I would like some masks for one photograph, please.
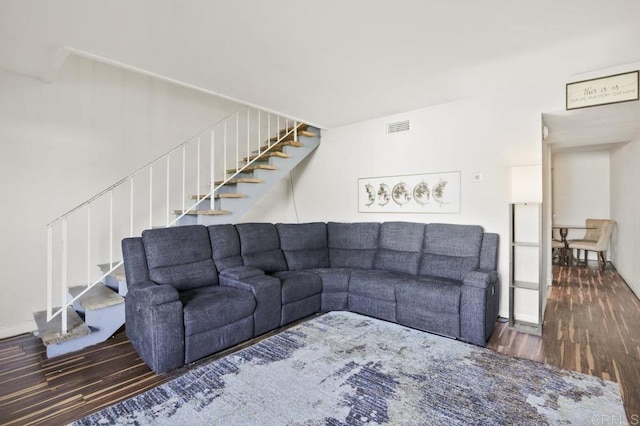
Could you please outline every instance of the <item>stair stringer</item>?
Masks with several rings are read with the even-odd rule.
[[[204,210],[211,209],[227,210],[229,214],[218,216],[207,216],[203,215],[181,218],[179,224],[184,225],[196,224],[209,225],[227,223],[236,223],[261,199],[280,181],[288,176],[290,172],[312,152],[320,145],[320,129],[309,129],[317,135],[313,137],[300,136],[299,141],[303,143],[303,147],[284,146],[282,151],[292,156],[288,158],[271,157],[267,163],[276,166],[277,170],[256,170],[248,175],[241,174],[236,177],[251,177],[261,179],[263,183],[240,183],[233,185],[226,185],[220,188],[219,193],[230,192],[245,194],[245,198],[227,198],[203,201],[200,208]]]

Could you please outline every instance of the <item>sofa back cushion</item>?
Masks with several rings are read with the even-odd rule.
[[[380,223],[340,223],[330,222],[327,224],[330,268],[341,268],[372,269],[378,242]]]
[[[274,224],[266,223],[247,223],[235,225],[240,238],[241,254],[244,266],[252,266],[261,269],[266,273],[271,273],[288,270],[284,255],[280,247],[280,239],[276,228]]]
[[[285,257],[288,266],[288,270],[293,271],[318,268],[329,268],[329,259],[327,235],[327,224],[320,222],[315,223],[295,224],[277,224],[276,226],[280,239],[280,245]]]
[[[435,224],[427,224],[426,229],[419,272],[420,275],[432,276],[458,280],[462,280],[467,273],[479,268],[480,255],[483,236],[483,227],[472,225]]]
[[[228,224],[212,225],[208,226],[211,243],[213,257],[217,270],[221,272],[226,269],[243,265],[243,261],[240,249],[240,241],[238,233],[234,225]]]
[[[380,225],[378,247],[374,261],[374,269],[380,269],[394,271],[417,275],[419,266],[426,224],[403,222],[385,222]]]
[[[146,230],[142,232],[142,240],[145,250],[150,279],[159,284],[168,284],[181,291],[218,284],[218,274],[212,256],[211,244],[207,227],[200,225],[180,226],[167,228]]]
[[[484,233],[483,235],[481,252],[480,259],[480,269],[489,270],[497,270],[498,252],[499,235],[495,233]]]

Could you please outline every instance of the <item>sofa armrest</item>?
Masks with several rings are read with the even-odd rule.
[[[490,287],[492,283],[496,282],[498,279],[498,275],[496,271],[490,270],[477,270],[468,273],[464,278],[463,283],[465,285],[481,288],[486,288]]]
[[[249,266],[236,266],[238,267],[227,268],[220,272],[220,277],[226,277],[230,278],[234,280],[240,280],[257,276],[265,275],[264,271],[258,268]]]
[[[460,330],[461,340],[481,346],[486,346],[486,343],[494,328],[498,313],[500,296],[500,285],[499,276],[497,272],[493,270],[477,270],[469,273],[465,276],[461,290],[460,317]]]
[[[140,304],[151,306],[159,305],[179,300],[179,295],[177,290],[173,287],[169,285],[159,285],[152,281],[144,281],[128,286],[128,297],[132,297],[138,299]]]
[[[159,285],[152,281],[142,281],[129,286],[125,304],[126,333],[138,353],[148,366],[157,373],[165,372],[179,367],[184,364],[184,331],[183,308],[178,291],[170,285]]]
[[[254,336],[260,335],[276,328],[280,326],[281,316],[281,287],[280,280],[274,277],[262,274],[242,279],[235,279],[222,274],[220,276],[220,285],[232,287],[252,292],[256,300],[256,308],[254,312]]]

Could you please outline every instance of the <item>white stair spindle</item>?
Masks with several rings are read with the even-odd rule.
[[[258,123],[257,127],[258,127],[257,137],[258,151],[258,155],[260,154],[261,138],[261,112],[262,111],[258,110]]]
[[[91,202],[87,206],[87,286],[91,285]]]
[[[110,269],[113,268],[113,235],[114,231],[113,220],[113,189],[109,193],[109,261]]]
[[[52,317],[52,312],[53,308],[52,305],[53,273],[53,226],[48,224],[47,229],[47,320],[50,321]]]
[[[182,211],[184,214],[186,207],[186,148],[187,147],[183,146],[182,151]]]
[[[224,124],[223,145],[223,176],[225,176],[224,173],[226,173],[227,167],[227,121],[225,121]]]
[[[197,141],[197,159],[196,174],[197,172],[196,181],[196,186],[197,202],[199,203],[201,199],[200,196],[201,187],[200,186],[200,169],[201,147],[201,141],[200,136],[198,136]]]
[[[209,193],[211,194],[211,200],[213,200],[213,191],[215,187],[215,132],[212,128],[211,132],[210,143],[210,189]]]
[[[153,226],[153,166],[150,166],[149,169],[149,228],[150,230]]]
[[[270,143],[271,133],[271,113],[268,113],[267,136],[267,145],[269,149],[271,143],[271,141]]]
[[[67,280],[68,255],[67,236],[67,220],[65,217],[62,221],[62,259],[61,282],[61,331],[62,334],[67,334],[68,330],[67,313]]]
[[[247,108],[247,158],[246,160],[247,166],[250,162],[250,152],[251,154],[250,147],[250,109]]]
[[[170,157],[168,154],[166,164],[166,226],[169,227],[170,221]]]
[[[240,155],[239,154],[239,111],[236,115],[236,149],[235,153],[236,165],[236,172],[238,172],[239,168],[239,163],[236,161],[238,160]]]
[[[130,236],[133,237],[134,235],[134,179],[133,175],[130,179]]]

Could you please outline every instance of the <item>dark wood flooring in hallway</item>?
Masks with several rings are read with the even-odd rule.
[[[498,352],[522,358],[526,358],[567,369],[589,374],[619,383],[629,423],[633,425],[640,425],[640,301],[613,267],[602,271],[594,267],[566,267],[554,266],[554,278],[546,309],[542,337],[511,331],[506,324],[500,323],[487,345]],[[611,424],[620,424],[611,419]]]
[[[554,271],[554,283],[547,306],[543,338],[513,331],[500,322],[489,343],[489,348],[505,354],[530,359],[620,382],[629,423],[640,425],[640,302],[613,268],[603,272],[582,267],[558,267]],[[39,424],[62,425],[162,383],[184,372],[186,368],[164,375],[156,375],[145,366],[122,331],[106,342],[73,354],[47,360],[42,342],[30,334],[0,340],[0,425],[16,425]],[[217,358],[237,349],[233,348],[211,358]],[[614,419],[603,419],[612,424],[622,424]]]

